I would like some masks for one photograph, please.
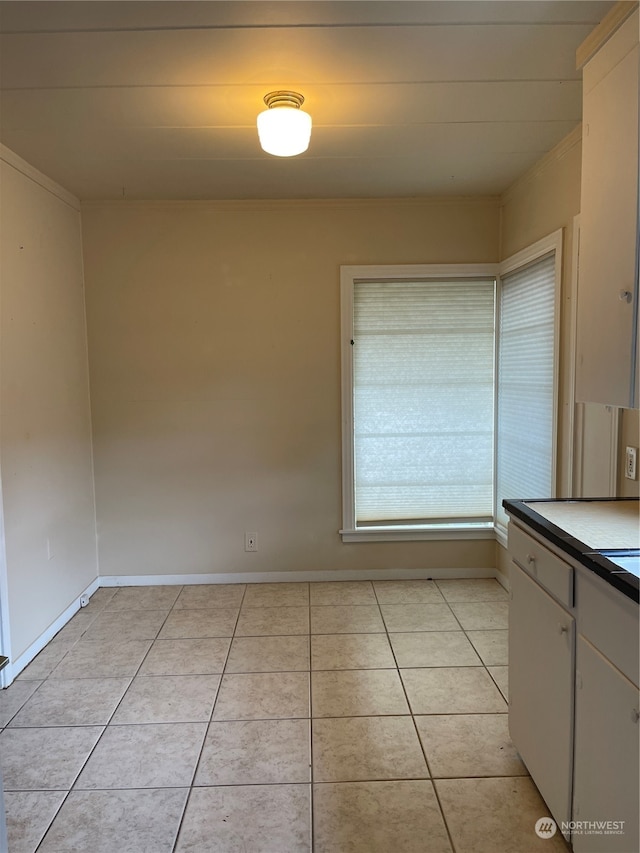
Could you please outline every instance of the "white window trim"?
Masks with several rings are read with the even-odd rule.
[[[554,359],[553,366],[554,374],[552,430],[554,434],[551,477],[552,475],[553,493],[550,497],[555,497],[557,492],[558,409],[559,403],[559,375],[562,265],[563,229],[559,229],[501,262],[498,267],[496,302],[500,305],[502,278],[514,271],[538,260],[554,251],[555,298],[554,303]],[[507,526],[495,518],[495,537],[500,544],[507,548]],[[497,454],[494,448],[494,518],[497,510],[497,496],[495,492],[497,481]],[[499,339],[499,311],[497,311],[496,324],[496,339]],[[497,441],[497,422],[494,429],[494,441]],[[497,421],[497,405],[494,415]],[[496,360],[498,355],[496,347]]]
[[[341,349],[342,405],[341,427],[342,431],[342,479],[343,525],[339,532],[344,542],[426,540],[443,539],[495,539],[493,522],[441,523],[400,526],[357,526],[355,512],[353,379],[353,296],[355,283],[360,280],[383,279],[388,281],[433,278],[498,278],[499,264],[454,264],[430,265],[347,265],[341,267]]]

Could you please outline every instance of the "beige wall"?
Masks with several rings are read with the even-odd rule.
[[[579,209],[580,137],[578,130],[505,193],[502,199],[308,202],[91,203],[82,208],[101,575],[172,575],[266,571],[473,568],[507,568],[502,549],[487,541],[343,544],[338,533],[341,522],[340,459],[339,270],[340,264],[490,262],[509,256],[559,227],[565,232],[562,331],[560,494],[569,473],[570,446],[568,333],[572,222]],[[8,563],[28,567],[9,574],[14,654],[25,648],[97,574],[92,539],[91,463],[82,312],[82,275],[78,211],[10,166],[4,165],[3,281],[2,466]],[[621,445],[637,436],[637,413],[624,413]],[[242,537],[245,531],[258,531],[259,553],[245,554]],[[38,252],[17,248],[36,231]],[[621,479],[621,494],[637,494],[637,485]]]
[[[53,184],[3,148],[0,162],[2,189],[0,209],[1,229],[0,471],[2,486],[8,601],[12,660],[16,660],[73,602],[97,576],[89,398],[79,206],[61,189],[59,195]]]
[[[101,576],[392,568],[493,567],[494,542],[341,543],[339,268],[340,264],[494,262],[498,255],[498,206],[494,199],[430,201],[163,203],[91,203],[82,207]],[[258,531],[258,553],[244,553],[244,531]]]

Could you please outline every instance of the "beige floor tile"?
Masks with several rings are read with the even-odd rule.
[[[168,616],[157,639],[194,639],[224,637],[232,637],[236,625],[238,614],[238,608],[212,608],[191,610],[181,609],[174,609]]]
[[[301,672],[279,672],[272,673],[230,674],[223,677],[213,717],[214,720],[239,720],[262,719],[309,718],[309,674]]]
[[[172,853],[192,780],[187,817],[174,853],[232,853],[237,842],[252,853],[310,852],[309,783],[313,727],[316,853],[421,853],[452,852],[433,786],[438,788],[458,853],[565,851],[564,842],[537,839],[532,825],[547,812],[508,737],[507,594],[494,579],[448,580],[425,580],[100,588],[7,691],[0,691],[0,763],[4,773],[12,853],[60,853]],[[162,815],[147,834],[144,821]],[[414,727],[404,691],[417,718]],[[470,801],[471,817],[463,815]]]
[[[337,581],[335,582],[319,582],[310,584],[310,604],[315,605],[356,605],[377,604],[371,581]]]
[[[389,638],[399,667],[430,667],[481,666],[481,661],[476,652],[464,633],[459,631],[438,632],[434,631],[424,632],[394,633],[390,634]]]
[[[313,670],[372,669],[395,668],[395,663],[389,642],[386,634],[341,634],[337,635],[316,635],[311,637],[311,657]]]
[[[518,776],[527,775],[527,771],[511,741],[508,729],[508,714],[455,715],[416,716],[416,726],[424,747],[432,778],[447,777]]]
[[[326,719],[314,719],[312,729],[312,745],[314,782],[354,781],[429,777],[428,771],[412,719],[404,716],[379,716]]]
[[[458,631],[460,627],[446,602],[429,604],[381,604],[381,609],[385,624],[389,632],[434,631]]]
[[[452,602],[506,601],[508,596],[506,591],[498,581],[492,578],[480,578],[476,579],[440,579],[435,582],[447,601]]]
[[[88,629],[92,625],[103,610],[103,606],[96,606],[88,605],[87,607],[80,609],[56,635],[54,641],[77,641]]]
[[[325,671],[312,673],[312,717],[341,717],[410,714],[400,678],[397,671],[389,669],[377,670],[359,670]]]
[[[67,654],[51,674],[51,678],[89,678],[134,676],[152,644],[152,640],[97,641],[81,638]]]
[[[311,606],[311,634],[356,633],[369,633],[384,632],[384,625],[377,605],[326,605],[324,606]]]
[[[175,609],[228,608],[240,607],[245,591],[245,584],[195,584],[184,586],[175,604]]]
[[[508,665],[508,630],[492,630],[468,631],[467,635],[486,666],[493,665],[497,666]]]
[[[477,853],[495,853],[502,850],[511,853],[556,853],[569,850],[559,832],[552,838],[541,838],[536,835],[534,828],[536,821],[541,817],[549,815],[549,811],[529,777],[439,780],[435,782],[440,801],[456,850]]]
[[[131,682],[131,678],[104,678],[90,679],[83,679],[81,686],[76,679],[49,679],[41,685],[10,723],[10,727],[106,725]]]
[[[66,796],[66,791],[24,791],[5,793],[5,801],[9,849],[13,853],[34,853],[52,820]]]
[[[7,689],[0,690],[0,728],[5,727],[15,715],[43,682],[26,680],[22,681],[15,680]]]
[[[487,602],[457,603],[451,603],[451,608],[466,631],[483,630],[497,630],[508,629],[508,601],[488,601]]]
[[[162,610],[145,610],[101,611],[83,634],[84,639],[96,641],[112,640],[117,641],[140,639],[155,639],[167,616],[167,609]]]
[[[264,672],[308,671],[310,667],[310,648],[308,636],[263,636],[259,637],[236,637],[232,643],[225,671],[225,673]]]
[[[103,731],[103,726],[75,726],[73,727],[6,729],[0,732],[0,759],[5,791],[36,790],[69,790]]]
[[[107,728],[75,784],[74,789],[86,789],[188,787],[192,782],[199,754],[205,737],[207,724],[203,722],[135,725],[114,725]]]
[[[294,583],[284,582],[282,583],[270,583],[248,584],[245,593],[243,605],[249,607],[264,606],[268,607],[279,606],[309,606],[309,583]]]
[[[445,600],[433,580],[405,580],[403,581],[374,581],[373,584],[376,596],[379,604],[408,604],[431,603],[441,603]]]
[[[58,634],[27,666],[18,676],[16,680],[35,680],[39,681],[47,678],[69,651],[78,642],[77,638],[69,639],[58,639]]]
[[[232,639],[228,638],[171,639],[158,639],[154,641],[139,671],[139,675],[202,675],[222,673]]]
[[[257,853],[311,853],[310,785],[295,785],[265,785],[195,788],[190,796],[176,847],[176,853]]]
[[[152,585],[148,586],[136,586],[119,588],[114,595],[106,604],[104,609],[110,611],[155,609],[168,611],[174,606],[182,587],[178,585]]]
[[[118,587],[103,587],[96,590],[90,597],[89,606],[95,609],[103,609],[118,591]]]
[[[452,853],[444,823],[431,782],[424,780],[409,781],[379,781],[314,785],[314,853],[415,853]]]
[[[310,782],[310,721],[305,719],[263,720],[214,722],[210,724],[195,781],[195,786],[301,783]]]
[[[451,668],[403,669],[401,673],[413,714],[443,714],[506,713],[507,707],[503,697],[491,678],[483,667],[459,667]]]
[[[75,615],[86,619],[93,618],[106,609],[107,605],[113,598],[117,591],[116,589],[105,589],[106,595],[102,596],[97,595],[103,590],[97,590],[90,598],[87,604],[79,609]]]
[[[40,847],[37,853],[75,853],[79,851],[95,853],[171,853],[189,789],[164,789],[92,791],[72,791],[64,803]]]
[[[139,676],[134,679],[118,708],[112,720],[113,724],[128,724],[186,722],[207,722],[210,718],[220,679],[219,675],[192,675],[188,676]]]
[[[309,633],[309,606],[292,606],[252,607],[242,606],[235,637],[246,636],[297,635]]]
[[[508,666],[488,666],[487,669],[505,698],[508,702]]]

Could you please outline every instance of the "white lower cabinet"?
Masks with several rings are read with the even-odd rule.
[[[638,688],[640,661],[640,637],[637,602],[564,553],[527,525],[521,527],[510,521],[509,534],[511,600],[509,615],[509,733],[559,828],[577,853],[637,853],[640,849],[639,813],[640,791],[640,696]]]
[[[640,797],[639,782],[639,760],[640,750],[638,712],[638,688],[583,637],[579,636],[577,641],[575,715],[575,742],[573,820],[576,824],[572,839],[573,849],[578,853],[636,853],[640,848],[638,814]],[[624,822],[621,835],[611,831],[621,828],[597,826],[609,822]]]
[[[511,563],[511,597],[509,619],[509,663],[510,691],[509,725],[511,737],[557,823],[571,820],[571,789],[573,754],[573,720],[575,619],[516,564]]]

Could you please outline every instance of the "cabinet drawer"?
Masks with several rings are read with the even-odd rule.
[[[629,679],[637,686],[639,682],[640,648],[638,613],[638,604],[599,578],[581,569],[576,574],[576,603],[578,610],[579,633],[585,637]]]
[[[510,522],[508,533],[508,546],[512,559],[526,572],[560,602],[569,608],[573,607],[574,599],[574,571],[572,567],[554,554],[550,550]]]

